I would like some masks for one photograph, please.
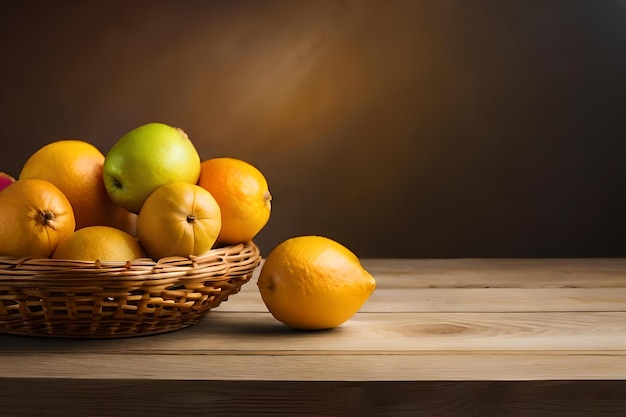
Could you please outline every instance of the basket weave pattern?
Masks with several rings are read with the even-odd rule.
[[[261,258],[258,248],[253,242],[213,249],[203,256],[186,258],[177,257],[165,258],[155,262],[149,259],[141,259],[131,262],[92,262],[0,257],[0,332],[26,335],[89,338],[115,338],[168,332],[195,324],[211,310],[240,290],[241,286],[249,281]]]

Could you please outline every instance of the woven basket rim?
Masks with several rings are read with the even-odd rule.
[[[127,279],[161,279],[169,275],[180,276],[201,274],[208,270],[221,268],[229,264],[240,263],[249,258],[260,258],[260,250],[253,241],[213,248],[202,255],[185,257],[175,256],[160,259],[156,261],[150,258],[139,258],[132,261],[120,262],[111,261],[105,262],[97,261],[81,261],[44,258],[20,258],[4,256],[0,256],[0,280],[9,279],[13,281],[20,278],[27,280],[53,276],[62,276],[62,278],[71,279],[76,275],[123,277]]]
[[[47,266],[51,268],[61,268],[75,267],[82,268],[89,267],[102,269],[105,268],[114,268],[139,266],[142,267],[155,267],[161,265],[169,265],[195,263],[204,263],[213,261],[222,257],[239,253],[246,249],[256,247],[255,242],[249,241],[225,246],[215,247],[201,255],[177,256],[164,257],[157,260],[147,257],[138,258],[133,260],[125,261],[102,261],[98,260],[92,261],[61,259],[33,257],[13,257],[4,255],[0,255],[0,264],[10,264],[18,266],[25,265],[38,265],[43,267]]]

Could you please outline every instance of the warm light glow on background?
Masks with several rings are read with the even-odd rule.
[[[621,121],[614,102],[625,91],[620,81],[626,67],[623,57],[623,7],[582,3],[489,2],[331,1],[244,0],[231,2],[206,1],[100,2],[25,2],[23,6],[3,7],[0,43],[5,59],[0,74],[6,85],[0,101],[2,143],[20,143],[14,151],[0,153],[1,170],[17,174],[25,158],[37,148],[56,138],[77,137],[95,142],[105,153],[120,135],[144,122],[161,121],[185,128],[204,158],[229,155],[248,160],[265,172],[275,201],[271,221],[258,240],[265,251],[286,237],[301,234],[322,234],[339,240],[363,256],[536,256],[594,252],[593,246],[620,252],[614,217],[626,203],[613,192],[622,141],[608,142]]]

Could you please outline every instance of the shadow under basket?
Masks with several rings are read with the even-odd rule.
[[[150,259],[139,259],[132,262],[92,262],[43,259],[0,257],[0,332],[23,335],[83,338],[116,338],[163,333],[187,327],[200,321],[210,310],[219,306],[250,280],[261,259],[260,251],[253,241],[214,249],[201,256],[185,258],[181,257],[164,258],[156,262]]]

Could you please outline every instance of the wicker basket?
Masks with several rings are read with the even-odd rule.
[[[261,258],[258,247],[252,242],[214,249],[199,257],[184,258],[178,257],[165,258],[155,262],[149,259],[140,259],[129,263],[65,261],[61,260],[0,257],[0,332],[23,335],[86,338],[117,338],[169,332],[195,324],[211,310],[239,291],[242,285],[249,281]]]

